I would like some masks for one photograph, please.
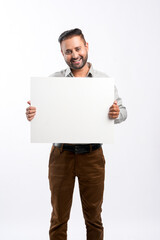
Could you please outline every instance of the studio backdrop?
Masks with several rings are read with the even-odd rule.
[[[94,68],[107,74],[115,79],[115,84],[124,106],[127,108],[128,116],[126,121],[114,126],[115,134],[115,144],[103,144],[103,149],[106,161],[105,170],[105,186],[102,215],[104,227],[104,239],[113,240],[160,240],[160,173],[160,156],[159,152],[160,144],[159,138],[160,134],[159,124],[160,120],[159,105],[160,80],[159,61],[160,49],[159,45],[160,39],[160,2],[156,0],[138,0],[132,1],[122,0],[76,1],[70,0],[66,1],[44,0],[39,1],[33,0],[0,0],[0,79],[1,83],[0,92],[0,193],[0,238],[4,240],[44,240],[49,239],[48,231],[50,222],[51,210],[50,194],[48,178],[48,165],[50,149],[52,144],[30,143],[30,123],[26,118],[25,111],[28,106],[27,102],[30,98],[30,77],[47,77],[51,74],[67,67],[60,50],[58,38],[63,31],[78,27],[82,30],[89,45],[88,61],[92,63]],[[86,231],[79,194],[79,187],[76,179],[70,218],[68,225],[68,240],[79,240],[86,239]]]

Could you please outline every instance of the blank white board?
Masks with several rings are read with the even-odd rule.
[[[79,78],[75,77],[71,78],[63,77],[31,77],[31,105],[36,107],[36,114],[34,118],[31,122],[31,142],[36,143],[113,143],[114,139],[114,120],[108,118],[109,107],[114,103],[114,82],[112,78]]]

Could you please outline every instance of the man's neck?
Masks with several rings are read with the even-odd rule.
[[[73,73],[74,77],[86,77],[88,73],[90,68],[90,64],[88,63],[86,63],[82,69],[71,69],[72,73]]]

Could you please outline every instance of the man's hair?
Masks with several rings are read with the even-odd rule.
[[[85,45],[86,43],[84,36],[82,32],[79,28],[75,28],[75,29],[68,30],[64,32],[59,36],[58,40],[61,45],[61,43],[62,41],[72,37],[75,36],[80,36],[83,40]]]

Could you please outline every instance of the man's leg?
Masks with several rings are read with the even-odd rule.
[[[96,150],[89,153],[83,154],[79,154],[77,155],[78,163],[77,170],[78,168],[78,175],[80,194],[85,222],[87,230],[87,240],[103,240],[103,226],[101,217],[101,213],[102,209],[101,207],[103,200],[104,185],[105,173],[105,161],[102,148],[101,146],[100,148]]]
[[[69,218],[70,214],[70,211],[72,203],[72,198],[75,180],[74,171],[74,154],[70,152],[66,151],[62,151],[56,147],[51,151],[49,162],[49,181],[51,193],[51,202],[53,209],[51,216],[50,225],[49,236],[50,234],[50,240],[66,240],[67,238],[67,222]]]

